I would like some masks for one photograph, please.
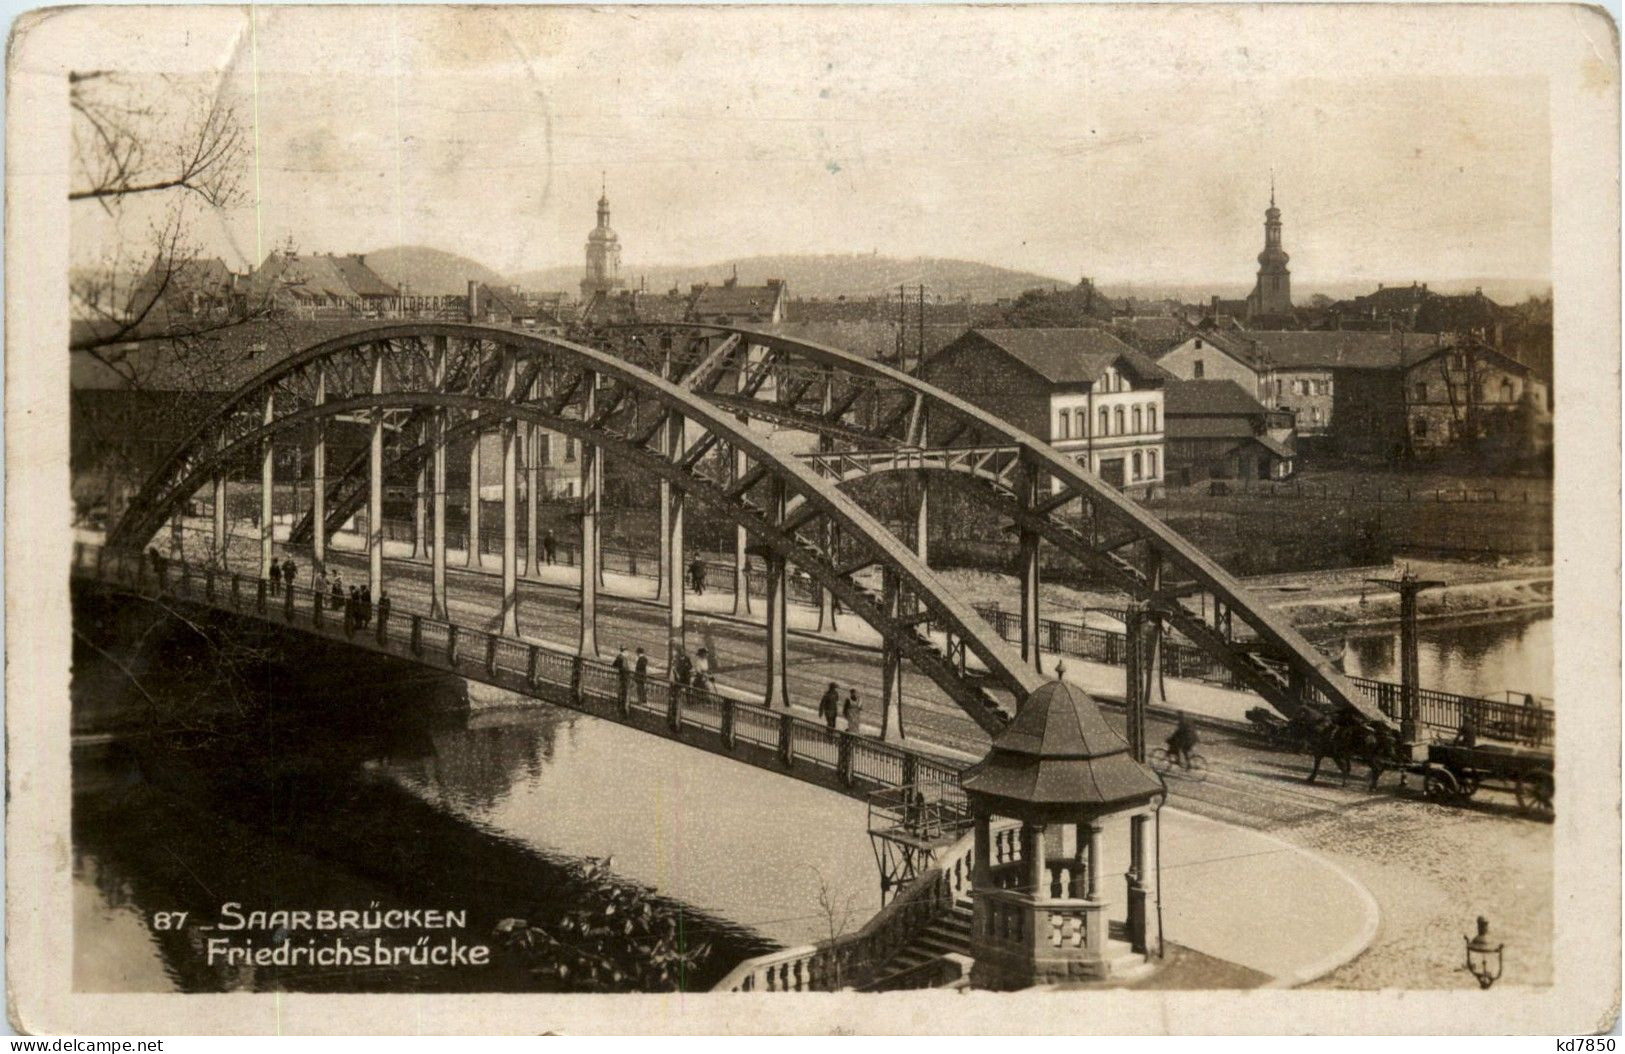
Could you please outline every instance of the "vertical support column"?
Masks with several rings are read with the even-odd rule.
[[[600,496],[601,472],[599,447],[585,440],[581,443],[580,584],[580,625],[578,654],[584,657],[598,657],[598,647],[596,637],[596,597],[599,586],[599,536],[597,524]],[[584,377],[585,396],[582,411],[582,420],[589,420],[596,412],[597,374],[589,370]]]
[[[834,594],[826,588],[821,588],[818,629],[823,632],[833,632],[836,628],[834,610]],[[832,367],[826,367],[823,371],[822,414],[827,421],[833,410],[834,372]],[[826,519],[822,529],[823,546],[826,559],[836,565],[835,550],[837,537],[835,523]],[[818,437],[818,450],[822,455],[834,452],[834,438],[823,434]]]
[[[735,533],[734,570],[734,598],[733,615],[746,615],[750,613],[747,551],[748,534],[744,526],[737,526]],[[748,471],[748,462],[745,452],[735,447],[732,457],[730,483],[737,483]]]
[[[974,817],[974,843],[972,863],[972,883],[974,889],[985,889],[989,887],[991,859],[991,816],[980,813]]]
[[[268,434],[262,445],[260,512],[260,545],[259,578],[268,579],[273,556],[273,535],[272,526],[274,479],[274,443]],[[267,390],[263,406],[263,424],[270,427],[274,422],[274,394]]]
[[[227,519],[227,475],[226,468],[223,463],[214,478],[213,497],[214,506],[212,518],[213,526],[213,546],[212,561],[217,563],[223,568],[227,566],[228,528]],[[217,449],[222,449],[226,446],[225,435],[223,430],[217,439]],[[110,525],[114,522],[112,507],[109,503],[108,510],[108,521]]]
[[[786,560],[776,551],[770,551],[766,558],[766,665],[767,679],[764,700],[769,709],[787,710],[789,706],[786,657],[787,625],[787,587]],[[786,506],[786,488],[783,480],[776,477],[770,482],[769,519],[776,526],[783,524]]]
[[[1152,814],[1141,812],[1130,817],[1130,867],[1127,877],[1127,906],[1126,923],[1127,935],[1133,950],[1142,954],[1150,954],[1160,943],[1154,931],[1155,922],[1153,913],[1155,870],[1151,837]]]
[[[1144,664],[1142,657],[1144,638],[1144,610],[1138,602],[1131,601],[1124,614],[1125,670],[1126,738],[1131,757],[1143,764],[1146,760],[1146,695],[1143,682]]]
[[[668,671],[674,670],[677,653],[686,646],[685,605],[685,548],[684,533],[685,511],[683,490],[668,485],[663,488],[662,520],[663,532],[661,542],[663,557],[662,569],[668,604]],[[681,457],[685,429],[683,419],[674,413],[668,417],[665,432],[665,454],[675,461]]]
[[[1102,827],[1099,821],[1089,821],[1086,826],[1088,837],[1087,876],[1087,899],[1097,903],[1101,900],[1100,873],[1103,861],[1102,848]],[[1097,957],[1105,951],[1108,929],[1107,912],[1102,907],[1085,913],[1083,921],[1085,946]]]
[[[675,580],[670,576],[670,567],[674,558],[670,544],[672,487],[670,481],[662,477],[658,483],[659,527],[657,538],[657,561],[655,599],[660,599],[666,592],[669,581],[677,581],[681,592],[681,572]],[[676,442],[672,442],[670,424],[673,415],[668,412],[665,424],[658,430],[655,442],[657,452],[670,458],[681,445],[682,431],[679,426]],[[663,379],[669,379],[671,371],[671,353],[668,341],[663,353],[660,374]],[[675,558],[681,565],[682,553],[676,553]]]
[[[502,446],[502,523],[503,541],[502,564],[502,607],[501,634],[512,637],[518,637],[517,608],[517,447],[518,431],[516,422],[510,415],[502,421],[500,431]],[[512,403],[517,395],[517,358],[511,349],[503,349],[503,394],[505,401]]]
[[[477,423],[479,416],[477,410],[470,413],[473,439],[469,454],[469,485],[468,524],[465,565],[470,568],[481,568],[480,549],[480,538],[481,520],[480,513],[481,435]]]
[[[1099,821],[1091,821],[1080,825],[1079,835],[1087,834],[1087,881],[1086,894],[1088,899],[1097,901],[1100,897],[1100,871],[1102,860],[1102,827]]]
[[[1148,546],[1146,576],[1150,592],[1146,631],[1149,638],[1144,648],[1146,667],[1146,675],[1143,687],[1144,705],[1148,708],[1154,686],[1162,700],[1167,701],[1162,670],[1163,623],[1158,608],[1162,601],[1161,594],[1163,582],[1163,561],[1160,551]]]
[[[369,575],[368,582],[374,604],[382,595],[383,519],[383,476],[384,416],[382,408],[374,408],[372,416],[369,469],[368,533],[367,538]],[[381,346],[374,346],[371,365],[371,393],[380,396],[383,391],[383,354]]]
[[[1023,862],[1026,866],[1026,879],[1025,884],[1034,897],[1041,899],[1048,898],[1048,884],[1045,837],[1045,829],[1043,825],[1025,822],[1022,831],[1024,837],[1023,854]]]
[[[525,442],[524,451],[524,461],[526,484],[526,575],[539,575],[542,564],[538,519],[539,493],[541,478],[540,453],[540,427],[528,422],[524,427]],[[539,381],[533,381],[528,393],[529,402],[537,398]]]
[[[316,422],[316,434],[312,457],[313,475],[312,504],[312,555],[315,572],[318,577],[325,577],[326,523],[326,501],[325,484],[327,423],[325,418],[318,418]],[[316,373],[315,404],[320,406],[326,403],[326,366],[318,362],[315,367]]]
[[[447,617],[446,588],[446,524],[447,472],[446,455],[448,412],[444,407],[438,407],[433,411],[432,494],[432,521],[433,537],[430,617],[439,619]],[[434,337],[433,381],[436,393],[444,393],[447,363],[447,339],[444,335]]]
[[[1018,572],[1021,591],[1021,650],[1023,660],[1042,673],[1042,663],[1040,649],[1040,540],[1037,533],[1018,525],[1019,539]],[[1037,502],[1037,473],[1027,465],[1019,467],[1020,478],[1018,499],[1023,512],[1031,509]]]
[[[414,486],[413,550],[412,555],[413,559],[422,559],[427,555],[426,542],[428,464],[426,460],[420,459]],[[426,420],[420,424],[419,437],[420,446],[427,446],[431,441],[431,424]]]
[[[887,742],[902,742],[906,737],[903,721],[902,698],[902,667],[900,650],[887,634],[882,646],[882,693],[881,706],[882,716],[881,739]],[[882,605],[886,615],[894,619],[900,615],[901,589],[898,575],[888,567],[882,572]]]
[[[914,503],[915,551],[921,562],[929,566],[928,513],[928,476],[924,471],[916,475],[915,488],[911,496]]]

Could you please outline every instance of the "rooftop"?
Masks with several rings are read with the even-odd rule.
[[[1155,384],[1164,383],[1170,376],[1148,357],[1106,330],[1091,328],[978,329],[968,333],[998,348],[1052,383],[1093,383],[1111,366],[1121,364],[1140,380]]]
[[[1256,399],[1232,380],[1209,379],[1195,380],[1172,379],[1165,384],[1164,413],[1167,417],[1187,415],[1264,415],[1267,411]]]

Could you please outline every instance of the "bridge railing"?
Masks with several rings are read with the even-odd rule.
[[[974,835],[968,831],[939,857],[940,862],[915,878],[857,932],[821,942],[770,953],[744,961],[711,990],[722,992],[766,992],[829,991],[862,986],[878,979],[879,970],[935,920],[970,898]]]
[[[1545,707],[1462,695],[1429,689],[1417,689],[1419,720],[1427,727],[1452,734],[1468,723],[1480,734],[1540,746],[1550,746],[1555,740],[1555,711]],[[1040,618],[1039,623],[1044,649],[1110,665],[1125,665],[1127,640],[1122,632]],[[1235,690],[1244,689],[1234,674],[1196,646],[1177,640],[1164,640],[1160,671],[1167,677],[1215,681]],[[1362,677],[1348,677],[1349,681],[1388,716],[1398,719],[1402,687],[1397,683]],[[1020,642],[1019,613],[1000,609],[997,605],[976,605],[977,612],[1007,641]],[[1318,693],[1313,697],[1324,703]]]
[[[839,730],[789,712],[769,711],[752,697],[729,689],[703,691],[669,682],[663,669],[651,668],[645,679],[602,659],[579,656],[556,645],[515,638],[393,607],[386,615],[375,605],[366,624],[348,612],[347,598],[295,586],[275,591],[268,581],[218,567],[201,566],[155,554],[113,553],[91,543],[75,544],[74,576],[155,598],[180,600],[258,618],[455,672],[460,675],[616,720],[865,797],[874,790],[917,785],[940,797],[942,787],[958,788],[960,766],[935,754]]]

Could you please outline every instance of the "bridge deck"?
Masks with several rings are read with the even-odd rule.
[[[473,626],[432,619],[395,608],[389,619],[360,630],[351,628],[310,589],[297,586],[274,597],[254,578],[170,564],[163,583],[143,558],[109,553],[82,543],[76,546],[74,580],[93,587],[237,614],[430,667],[591,714],[866,800],[876,791],[915,785],[955,786],[965,761],[940,752],[882,742],[868,736],[830,729],[795,713],[770,711],[732,692],[697,692],[675,689],[653,671],[640,687],[630,675],[624,681],[607,660],[580,658],[554,646],[497,635]]]

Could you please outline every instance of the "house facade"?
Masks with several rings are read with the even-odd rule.
[[[1169,377],[1157,364],[1110,333],[1096,329],[972,329],[948,345],[924,366],[925,378],[1049,443],[1106,481],[1128,492],[1143,492],[1165,479],[1163,385]]]
[[[1403,380],[1404,412],[1410,452],[1425,457],[1460,448],[1491,449],[1510,454],[1538,454],[1550,449],[1552,433],[1549,386],[1529,367],[1483,344],[1466,343],[1434,351],[1407,366]]]
[[[1270,411],[1241,386],[1230,380],[1172,380],[1164,387],[1167,476],[1169,484],[1191,484],[1206,480],[1280,480],[1290,477],[1296,466],[1290,424],[1279,411]]]

